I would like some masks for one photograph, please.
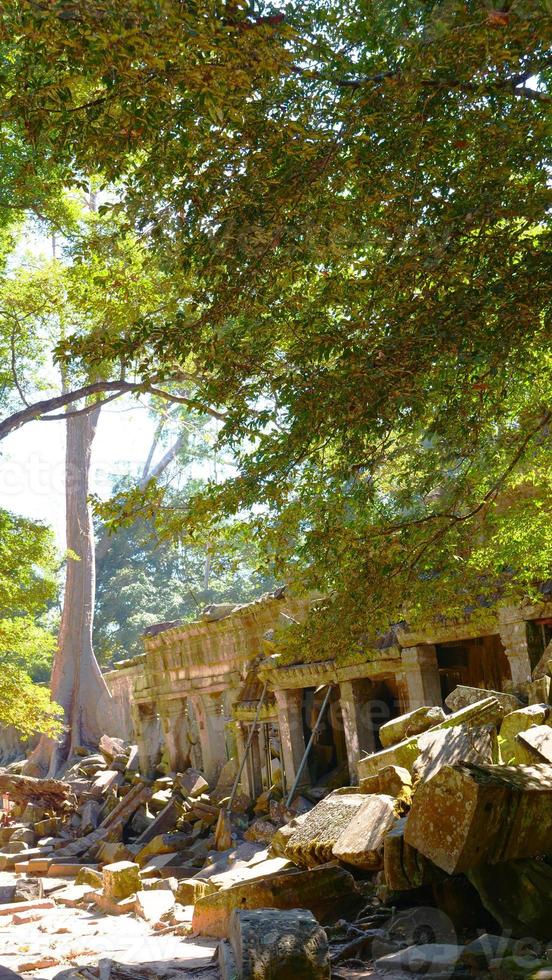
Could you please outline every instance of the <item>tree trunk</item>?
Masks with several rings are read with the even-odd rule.
[[[91,509],[88,501],[91,452],[100,412],[100,407],[90,413],[69,417],[66,422],[66,539],[68,551],[66,583],[58,646],[54,661],[51,682],[51,697],[64,708],[66,730],[59,742],[43,736],[29,760],[29,769],[54,775],[78,746],[95,747],[101,735],[109,730],[111,719],[111,696],[94,654],[92,640],[95,593],[95,560]]]

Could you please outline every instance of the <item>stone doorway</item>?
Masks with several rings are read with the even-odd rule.
[[[345,733],[340,701],[340,689],[336,685],[332,690],[329,703],[320,724],[320,728],[309,755],[308,768],[311,784],[317,784],[325,781],[335,773],[339,783],[347,782],[349,773]],[[316,724],[327,690],[325,686],[318,689],[311,687],[304,689],[302,713],[305,744],[309,741],[313,729]],[[343,771],[343,778],[338,777]]]
[[[502,690],[505,681],[511,680],[511,669],[500,637],[495,634],[470,639],[449,641],[435,646],[443,700],[460,684],[491,690]]]

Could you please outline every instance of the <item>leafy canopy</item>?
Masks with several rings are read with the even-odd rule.
[[[550,576],[550,286],[550,102],[552,18],[546,2],[522,2],[498,11],[484,2],[314,2],[254,11],[239,4],[186,6],[173,0],[124,4],[59,1],[48,5],[12,5],[3,22],[11,55],[5,73],[8,121],[46,158],[55,150],[75,174],[96,171],[117,190],[116,209],[162,263],[180,297],[173,314],[69,340],[65,352],[91,365],[116,356],[167,373],[194,361],[198,403],[225,414],[221,440],[238,458],[239,475],[199,496],[182,526],[215,533],[218,522],[249,515],[249,534],[263,545],[268,565],[304,589],[317,589],[332,597],[308,635],[313,657],[329,647],[345,656],[358,654],[389,621],[486,608],[497,599],[539,593],[535,583]]]

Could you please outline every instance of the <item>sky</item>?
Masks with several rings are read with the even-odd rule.
[[[0,468],[0,507],[31,518],[41,520],[53,527],[58,545],[62,550],[65,546],[64,460],[65,446],[65,427],[63,421],[35,421],[5,438],[0,449],[2,460]],[[145,407],[130,399],[121,399],[102,409],[93,448],[91,474],[91,491],[105,499],[109,497],[113,478],[124,474],[141,472],[154,431],[154,424]]]

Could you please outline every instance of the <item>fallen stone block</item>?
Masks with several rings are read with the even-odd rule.
[[[534,726],[539,726],[552,720],[552,709],[549,704],[540,703],[530,705],[512,712],[505,716],[500,727],[499,736],[500,749],[502,761],[507,764],[525,761],[516,757],[520,750],[516,737],[520,733]]]
[[[130,860],[130,854],[129,849],[124,843],[118,842],[102,841],[99,845],[97,851],[97,859],[100,864],[109,864],[124,860]]]
[[[257,819],[250,826],[244,835],[244,840],[270,844],[278,829],[274,824],[267,820]]]
[[[294,832],[287,842],[285,854],[301,867],[315,867],[332,859],[334,847],[339,837],[368,798],[364,794],[352,793],[345,795],[331,795],[321,801],[308,813],[307,818]]]
[[[200,797],[203,793],[208,793],[209,789],[209,785],[202,773],[197,770],[189,769],[184,773],[176,775],[175,783],[182,791],[183,795],[192,798]]]
[[[190,905],[195,905],[199,899],[218,890],[210,879],[186,878],[179,881],[175,893],[175,900],[180,904],[185,906]]]
[[[281,910],[266,909],[248,911],[236,910],[231,914],[229,934],[239,977],[244,980],[329,980],[331,972],[327,936],[310,911],[303,909]]]
[[[543,762],[552,764],[552,727],[545,725],[541,725],[526,730],[517,734],[517,739],[534,762]]]
[[[99,822],[100,810],[101,809],[99,801],[95,800],[90,800],[82,807],[81,814],[81,823],[80,832],[83,834],[88,834],[97,828]]]
[[[108,790],[112,790],[119,786],[124,782],[124,778],[122,774],[115,770],[105,770],[97,775],[90,788],[90,792],[93,797],[98,800],[105,796]]]
[[[480,971],[489,965],[491,961],[521,953],[520,944],[510,937],[503,935],[497,935],[485,933],[479,936],[464,947],[461,959],[462,963],[475,970]]]
[[[141,866],[146,865],[151,858],[158,855],[175,853],[188,849],[193,842],[193,838],[188,834],[175,832],[158,835],[151,840],[140,849],[136,855],[136,862]]]
[[[393,891],[406,891],[418,888],[424,884],[427,871],[427,859],[404,840],[404,832],[407,818],[403,817],[398,820],[385,836],[383,844],[383,859],[384,879],[388,888]]]
[[[284,857],[275,857],[249,864],[245,866],[240,862],[233,864],[225,871],[210,876],[209,880],[216,889],[226,889],[236,884],[240,884],[284,871],[293,867],[290,861]]]
[[[136,895],[131,895],[119,900],[116,900],[104,894],[103,890],[94,890],[89,893],[90,900],[102,911],[110,915],[127,915],[136,911]]]
[[[451,875],[488,863],[493,864],[518,858],[531,857],[550,852],[552,819],[552,766],[543,764],[531,766],[487,766],[462,764],[444,767],[429,781],[418,785],[405,828],[405,840],[435,864]]]
[[[287,824],[279,828],[270,843],[270,853],[274,856],[285,856],[288,842],[297,828],[305,822],[309,814],[307,812],[297,817],[295,817]]]
[[[374,793],[388,795],[410,806],[412,791],[412,777],[410,772],[403,767],[391,765],[384,768],[374,775],[361,780],[359,786],[359,792],[369,794]]]
[[[526,686],[526,692],[529,704],[540,703],[550,703],[551,697],[551,690],[552,680],[550,676],[546,675],[530,682]]]
[[[68,859],[67,860],[58,862],[52,861],[49,865],[46,873],[48,877],[58,878],[56,877],[75,878],[80,873],[83,867],[82,863],[72,861]],[[97,868],[97,864],[93,867]]]
[[[132,862],[126,861],[121,861],[106,866],[102,869],[103,889],[104,895],[108,898],[114,900],[124,899],[140,890],[141,888],[140,870],[138,865]]]
[[[461,958],[464,947],[455,944],[438,943],[434,944],[426,944],[414,945],[376,959],[374,965],[377,970],[388,972],[397,972],[404,971],[417,974],[422,973],[452,973],[454,968]]]
[[[125,754],[125,744],[121,739],[109,736],[110,735],[102,735],[98,746],[101,753],[108,762],[116,756],[123,754]]]
[[[359,780],[362,781],[371,776],[375,775],[384,768],[391,765],[406,768],[411,774],[420,752],[418,741],[430,732],[459,726],[482,727],[489,725],[498,725],[504,716],[506,710],[493,696],[469,705],[450,715],[442,722],[418,736],[412,736],[395,745],[364,757],[358,763]]]
[[[348,914],[353,909],[357,908],[362,901],[362,896],[351,874],[339,866],[329,865],[306,871],[286,871],[215,892],[198,900],[195,905],[192,926],[201,935],[223,938],[228,937],[230,916],[234,909],[270,908],[291,909],[301,906],[310,910],[318,921],[324,923]]]
[[[495,698],[500,704],[504,714],[512,712],[524,706],[521,700],[514,695],[507,693],[464,685],[459,685],[445,698],[445,704],[449,707],[452,712],[456,712],[463,708],[474,704],[480,702],[489,697]]]
[[[411,736],[415,736],[444,721],[446,716],[442,708],[437,706],[426,706],[414,710],[391,720],[382,725],[379,730],[379,738],[384,748],[394,745]]]
[[[413,777],[426,781],[438,772],[443,766],[463,762],[490,764],[498,762],[498,745],[495,727],[476,728],[465,726],[455,726],[457,727],[425,732],[418,739],[419,755],[413,767]]]
[[[75,885],[87,885],[95,889],[101,888],[103,884],[103,877],[100,871],[92,868],[83,866],[79,871],[75,878]]]
[[[392,796],[378,795],[369,795],[338,838],[332,849],[333,856],[344,863],[366,870],[377,871],[383,866],[383,852],[384,838],[396,822],[395,801]]]
[[[72,884],[61,890],[55,892],[55,902],[70,908],[75,908],[91,900],[90,895],[94,890],[89,884]]]
[[[159,922],[161,918],[174,908],[175,898],[171,890],[163,889],[153,889],[151,890],[144,890],[136,892],[136,912],[142,918],[151,923]]]
[[[42,881],[39,878],[27,877],[17,879],[14,888],[14,895],[13,900],[18,902],[41,900],[44,896],[44,889]]]
[[[552,866],[549,860],[539,860],[531,859],[511,861],[494,865],[484,865],[474,868],[467,872],[468,878],[477,890],[484,906],[503,929],[516,938],[524,938],[529,936],[545,941],[550,940],[551,926],[552,892]]]

